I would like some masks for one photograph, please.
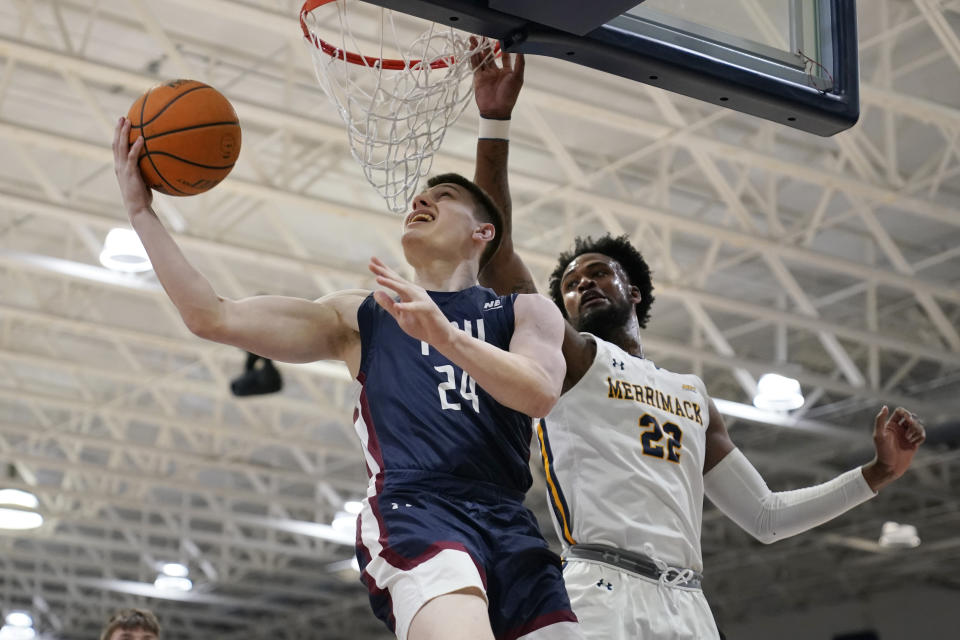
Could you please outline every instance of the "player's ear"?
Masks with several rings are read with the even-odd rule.
[[[493,240],[496,234],[495,226],[491,223],[487,222],[488,223],[481,223],[474,229],[473,238],[481,241],[489,242]]]
[[[642,300],[642,295],[638,287],[630,285],[628,290],[629,296],[630,301],[634,304],[640,303]]]

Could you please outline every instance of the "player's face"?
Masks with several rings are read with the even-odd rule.
[[[585,253],[571,261],[561,279],[560,287],[566,313],[574,327],[581,331],[604,334],[611,329],[629,322],[635,305],[640,299],[637,289],[631,286],[622,268],[616,260],[599,253]]]
[[[118,629],[113,632],[108,640],[157,640],[157,636],[153,632],[141,629],[134,629],[130,630],[122,629]]]
[[[435,254],[450,255],[454,257],[467,257],[474,248],[473,237],[478,228],[484,226],[474,216],[475,203],[471,194],[461,186],[450,183],[442,183],[426,190],[414,198],[410,213],[405,217],[402,239],[405,250],[411,251],[429,250]]]

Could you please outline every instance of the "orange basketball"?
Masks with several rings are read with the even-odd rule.
[[[132,145],[142,133],[144,145],[139,158],[139,166],[145,182],[151,188],[165,194],[177,196],[194,195],[209,190],[227,176],[236,162],[241,146],[241,131],[236,113],[227,99],[215,89],[198,81],[179,79],[151,88],[134,103],[127,114],[131,124],[129,141]]]

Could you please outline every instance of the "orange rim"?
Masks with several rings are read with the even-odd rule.
[[[382,58],[367,56],[341,49],[329,43],[312,33],[306,23],[306,16],[314,10],[338,0],[307,0],[301,9],[300,18],[301,27],[305,38],[321,51],[333,58],[340,59],[353,64],[392,70],[401,70],[418,66],[422,64],[422,59],[412,59],[407,62],[400,59]],[[452,56],[435,60],[429,64],[430,68],[436,69],[448,67],[456,62]]]

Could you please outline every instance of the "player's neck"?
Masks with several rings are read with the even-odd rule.
[[[597,337],[616,345],[631,355],[643,358],[644,354],[638,326],[635,320],[612,328],[610,330],[597,333]]]
[[[478,284],[477,277],[478,267],[476,261],[470,260],[453,263],[439,259],[414,265],[415,273],[414,282],[428,291],[459,291]]]

